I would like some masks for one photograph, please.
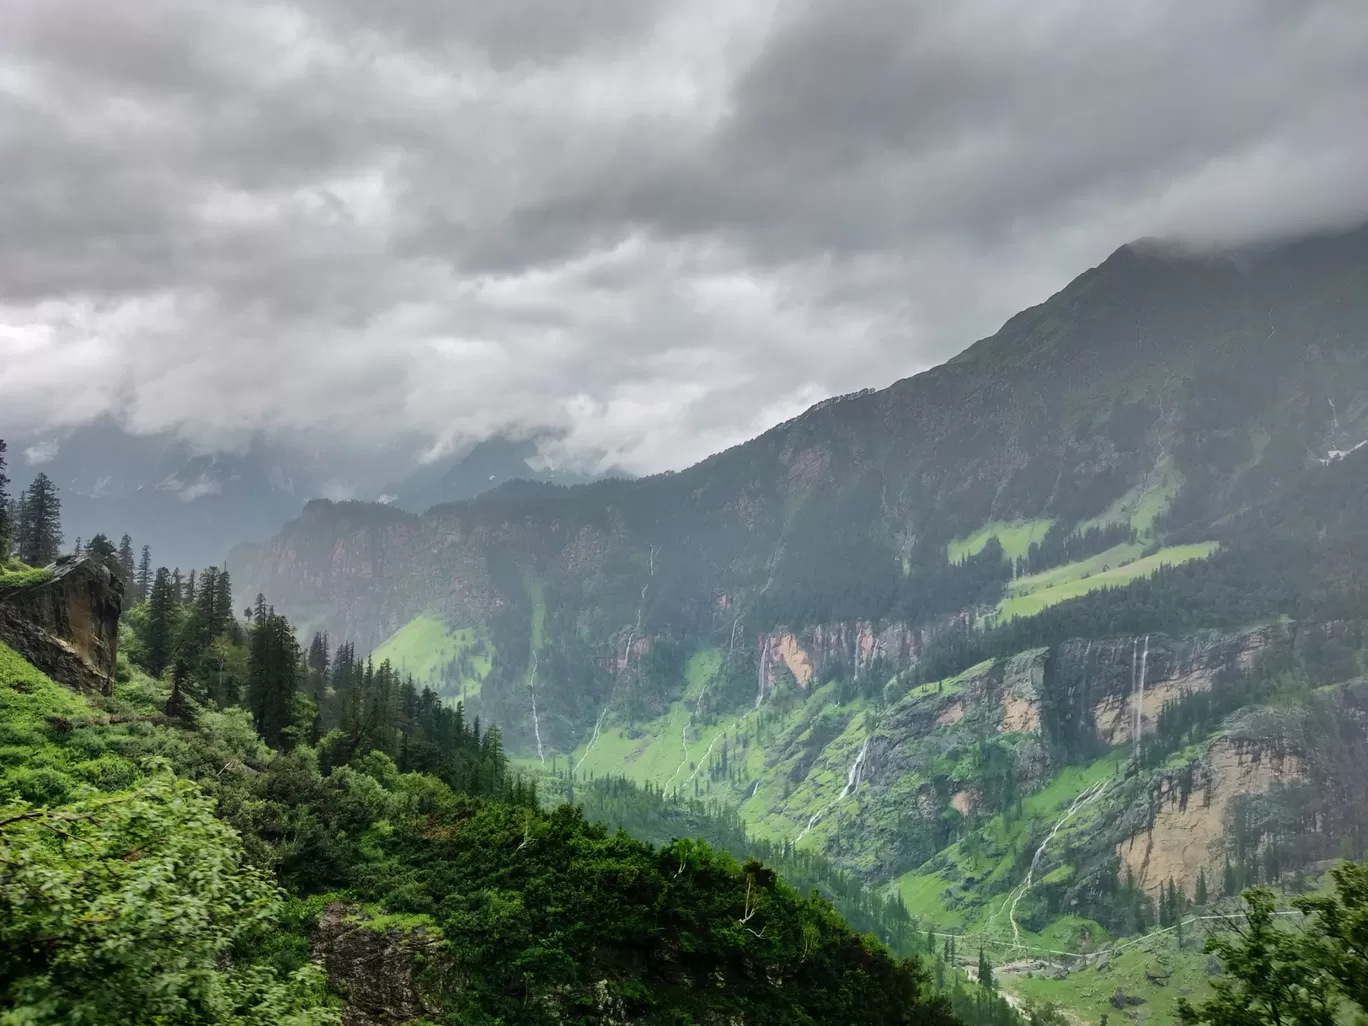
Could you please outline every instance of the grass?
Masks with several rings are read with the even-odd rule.
[[[1014,581],[996,611],[998,622],[1035,614],[1056,604],[1098,589],[1119,586],[1149,575],[1162,566],[1173,565],[1209,556],[1218,546],[1213,541],[1164,548],[1150,556],[1134,560],[1126,565],[1100,569],[1107,564],[1103,557],[1113,557],[1123,550],[1130,551],[1133,546],[1120,546],[1098,556]],[[1089,572],[1089,564],[1097,567],[1096,572]]]
[[[402,673],[412,675],[417,681],[430,683],[445,697],[478,694],[480,686],[490,670],[493,648],[480,630],[473,628],[451,628],[434,616],[424,614],[412,620],[374,650],[371,655],[377,663],[387,659]],[[476,649],[481,641],[485,641],[484,654],[471,656],[472,673],[458,682],[443,681],[440,676],[444,667],[464,653]]]
[[[9,561],[0,565],[0,590],[16,589],[43,583],[52,577],[52,571],[48,568],[33,568],[17,561]]]
[[[1031,544],[1042,540],[1054,522],[1050,518],[1006,522],[1002,521],[991,521],[970,535],[952,540],[947,547],[947,557],[953,563],[980,552],[992,537],[997,537],[1007,559],[1012,560],[1026,555]]]

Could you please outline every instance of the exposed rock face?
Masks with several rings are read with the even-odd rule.
[[[379,927],[369,921],[361,908],[341,901],[326,907],[313,938],[312,955],[326,970],[330,984],[346,998],[342,1019],[345,1026],[398,1026],[441,1015],[442,1007],[437,995],[452,982],[440,956],[443,940],[438,930],[426,928],[407,930]]]
[[[87,557],[63,557],[53,567],[50,579],[0,594],[0,639],[54,679],[80,690],[109,693],[116,665],[118,625],[123,600],[124,582],[104,564]]]
[[[1160,889],[1170,878],[1188,885],[1205,868],[1208,878],[1214,880],[1228,850],[1229,819],[1237,797],[1265,792],[1281,784],[1301,780],[1305,775],[1305,764],[1300,756],[1272,749],[1267,750],[1223,737],[1216,739],[1189,779],[1165,776],[1158,785],[1157,808],[1147,830],[1118,844],[1115,850],[1139,886],[1157,898]]]

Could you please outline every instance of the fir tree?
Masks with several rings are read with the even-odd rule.
[[[46,474],[40,472],[34,480],[25,494],[19,530],[20,549],[19,558],[30,566],[45,566],[55,561],[60,554],[62,541],[60,517],[60,503],[56,486]]]
[[[153,580],[153,575],[151,555],[149,546],[143,545],[135,579],[135,586],[136,602],[141,603],[148,601]]]
[[[1205,907],[1208,901],[1208,893],[1207,884],[1204,867],[1199,869],[1195,887],[1195,904],[1199,907]]]
[[[117,550],[108,537],[101,533],[93,537],[86,546],[84,551],[86,555],[107,566],[113,567],[116,563]],[[77,555],[81,554],[78,542]]]
[[[1227,857],[1223,868],[1222,881],[1222,887],[1223,895],[1227,897],[1232,897],[1238,892],[1239,888],[1238,881],[1235,869]]]
[[[131,586],[134,582],[136,570],[134,552],[130,535],[125,533],[121,538],[118,550],[117,560],[120,573],[125,583]]]
[[[978,979],[980,984],[985,987],[991,989],[995,989],[995,984],[991,965],[987,959],[984,950],[981,945],[978,960]]]
[[[267,613],[252,631],[248,660],[248,700],[258,732],[267,743],[281,749],[288,742],[298,684],[299,656],[292,629],[286,618]]]
[[[6,474],[6,456],[7,446],[4,439],[0,439],[0,563],[4,562],[9,556],[11,549],[13,528],[10,518],[10,499],[8,493],[9,478]]]
[[[173,604],[178,605],[182,604],[184,597],[184,581],[178,566],[172,571],[170,580]]]
[[[168,664],[172,652],[175,608],[172,579],[165,567],[157,570],[149,595],[144,644],[144,664],[150,675],[160,676]]]
[[[214,635],[221,634],[228,630],[233,622],[233,611],[231,585],[229,573],[226,568],[217,572],[215,583],[215,596],[213,605],[215,617],[214,626]]]
[[[184,602],[187,604],[194,604],[197,592],[197,586],[196,571],[192,568],[190,572],[186,583],[184,595]]]

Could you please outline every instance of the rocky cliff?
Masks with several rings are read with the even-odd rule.
[[[81,690],[109,693],[116,665],[119,619],[123,602],[123,581],[104,564],[88,557],[62,557],[51,569],[51,573],[39,581],[0,591],[0,640],[53,678]]]

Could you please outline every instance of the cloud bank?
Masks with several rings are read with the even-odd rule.
[[[337,439],[374,449],[402,443],[432,453],[501,431],[564,431],[565,445],[641,472],[685,465],[834,394],[886,383],[942,360],[1132,238],[1159,235],[1197,244],[1234,244],[1368,217],[1368,6],[1343,0],[1071,3],[697,0],[426,0],[422,1],[9,0],[0,11],[0,428],[55,429],[110,415],[133,432],[173,431],[202,445],[235,445],[250,437]]]

